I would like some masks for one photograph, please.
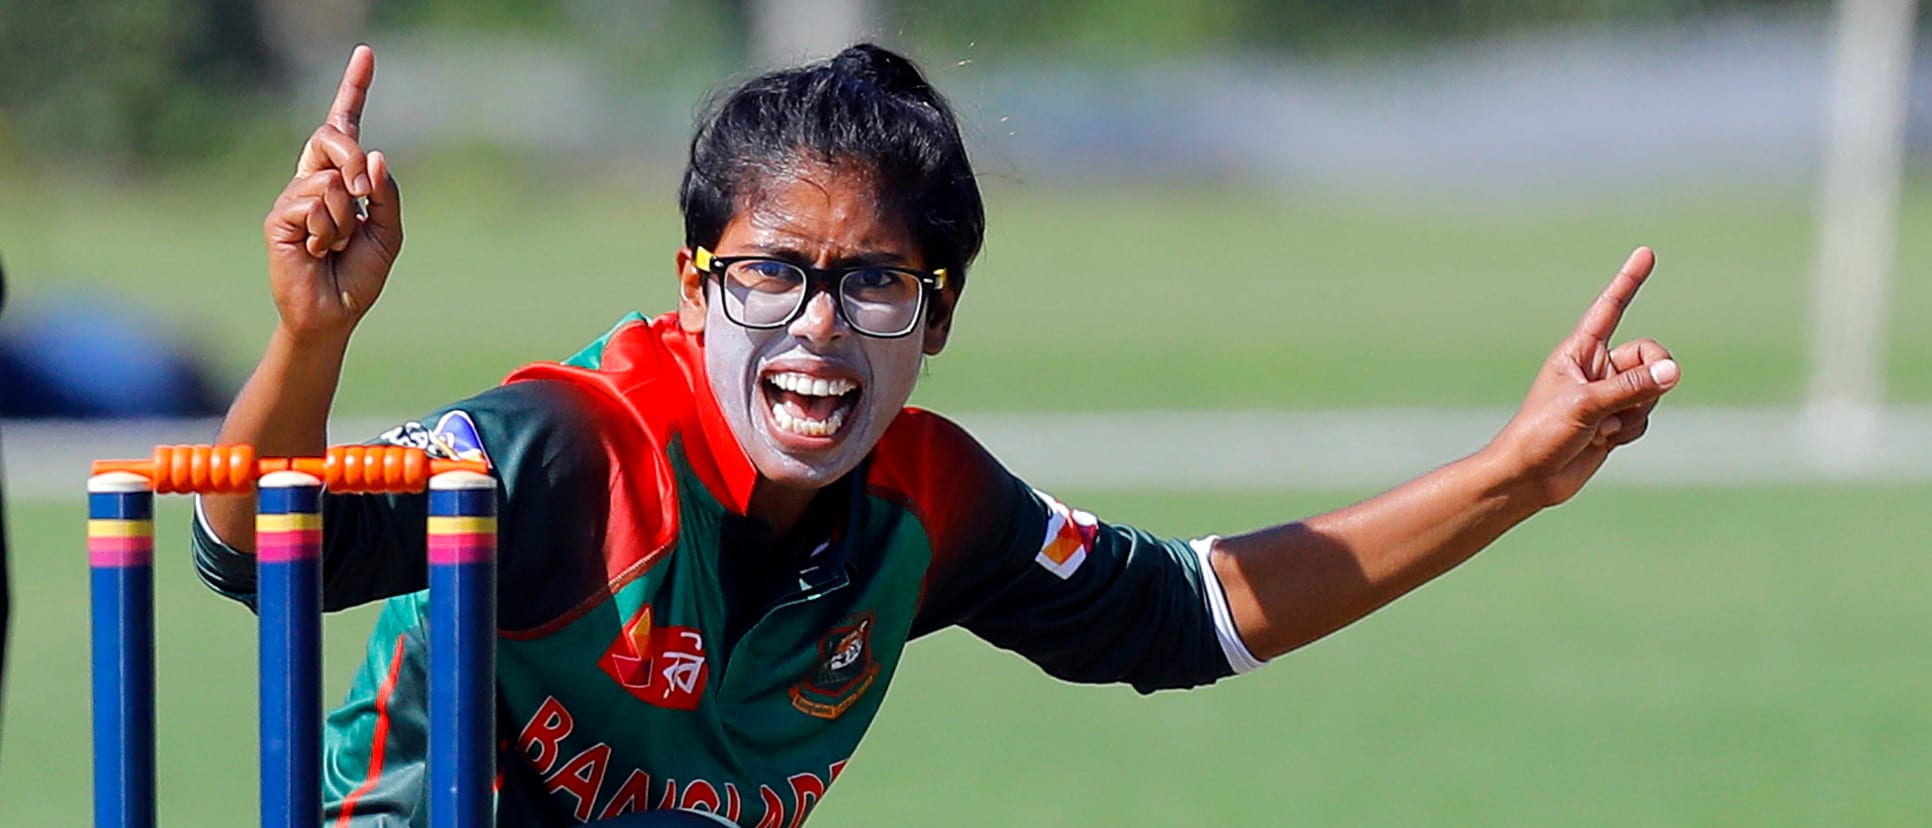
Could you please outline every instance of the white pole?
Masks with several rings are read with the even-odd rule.
[[[1885,389],[1886,308],[1894,264],[1916,0],[1839,0],[1835,17],[1811,319],[1811,372],[1807,393],[1807,424],[1814,466],[1828,473],[1851,473],[1874,458]]]
[[[875,23],[875,4],[869,0],[755,0],[749,4],[751,58],[759,67],[769,69],[832,56],[842,49],[868,38],[881,36]]]

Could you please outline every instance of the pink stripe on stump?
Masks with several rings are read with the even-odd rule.
[[[258,532],[256,541],[258,561],[268,563],[283,563],[319,559],[322,533],[319,529]]]
[[[94,537],[88,539],[90,567],[131,567],[152,565],[153,539],[149,537]]]
[[[495,559],[496,539],[493,533],[450,533],[430,535],[428,539],[428,562],[433,565],[467,564],[487,562]]]

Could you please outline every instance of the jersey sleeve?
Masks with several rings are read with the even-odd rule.
[[[436,458],[485,459],[498,479],[500,564],[504,581],[512,583],[520,570],[550,568],[537,585],[593,574],[594,561],[573,568],[569,560],[538,560],[550,545],[572,549],[594,548],[606,499],[597,494],[606,479],[604,454],[595,447],[579,392],[561,383],[534,381],[501,386],[396,427],[373,441],[423,448]],[[332,611],[426,588],[426,495],[414,493],[391,495],[328,494],[323,501],[323,560],[324,608]],[[201,579],[215,591],[253,607],[256,589],[254,556],[237,550],[214,535],[197,502],[193,533],[194,556]]]
[[[1202,685],[1260,666],[1235,629],[1222,588],[1206,557],[1212,538],[1192,542],[1160,537],[1130,526],[1105,522],[1024,484],[954,426],[954,434],[937,438],[954,446],[927,446],[922,464],[943,480],[920,510],[935,550],[914,635],[957,624],[991,643],[1024,656],[1058,678],[1083,683],[1127,683],[1142,692]]]

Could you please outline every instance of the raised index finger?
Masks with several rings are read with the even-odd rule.
[[[375,61],[372,48],[366,45],[359,45],[353,52],[338,89],[326,122],[353,139],[359,139],[359,128],[368,91],[373,79]]]
[[[1628,258],[1614,279],[1585,313],[1578,325],[1576,335],[1599,341],[1607,341],[1614,333],[1624,312],[1655,265],[1655,254],[1647,247],[1638,247]]]

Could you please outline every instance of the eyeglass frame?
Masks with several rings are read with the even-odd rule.
[[[804,294],[793,310],[783,319],[775,323],[759,325],[733,319],[727,310],[726,317],[735,324],[752,330],[771,330],[787,327],[802,317],[816,292],[825,292],[832,296],[835,313],[855,332],[877,339],[894,339],[906,337],[919,327],[919,321],[929,305],[929,294],[944,290],[950,280],[948,270],[943,268],[925,271],[907,267],[880,265],[861,265],[827,268],[819,268],[771,256],[755,255],[720,257],[702,245],[693,248],[692,265],[699,273],[719,280],[721,293],[724,289],[725,271],[733,264],[750,261],[766,261],[797,269],[805,275]],[[885,270],[913,276],[921,285],[918,303],[906,328],[894,334],[877,334],[860,328],[847,314],[842,299],[841,287],[844,279],[853,273],[868,270]]]

